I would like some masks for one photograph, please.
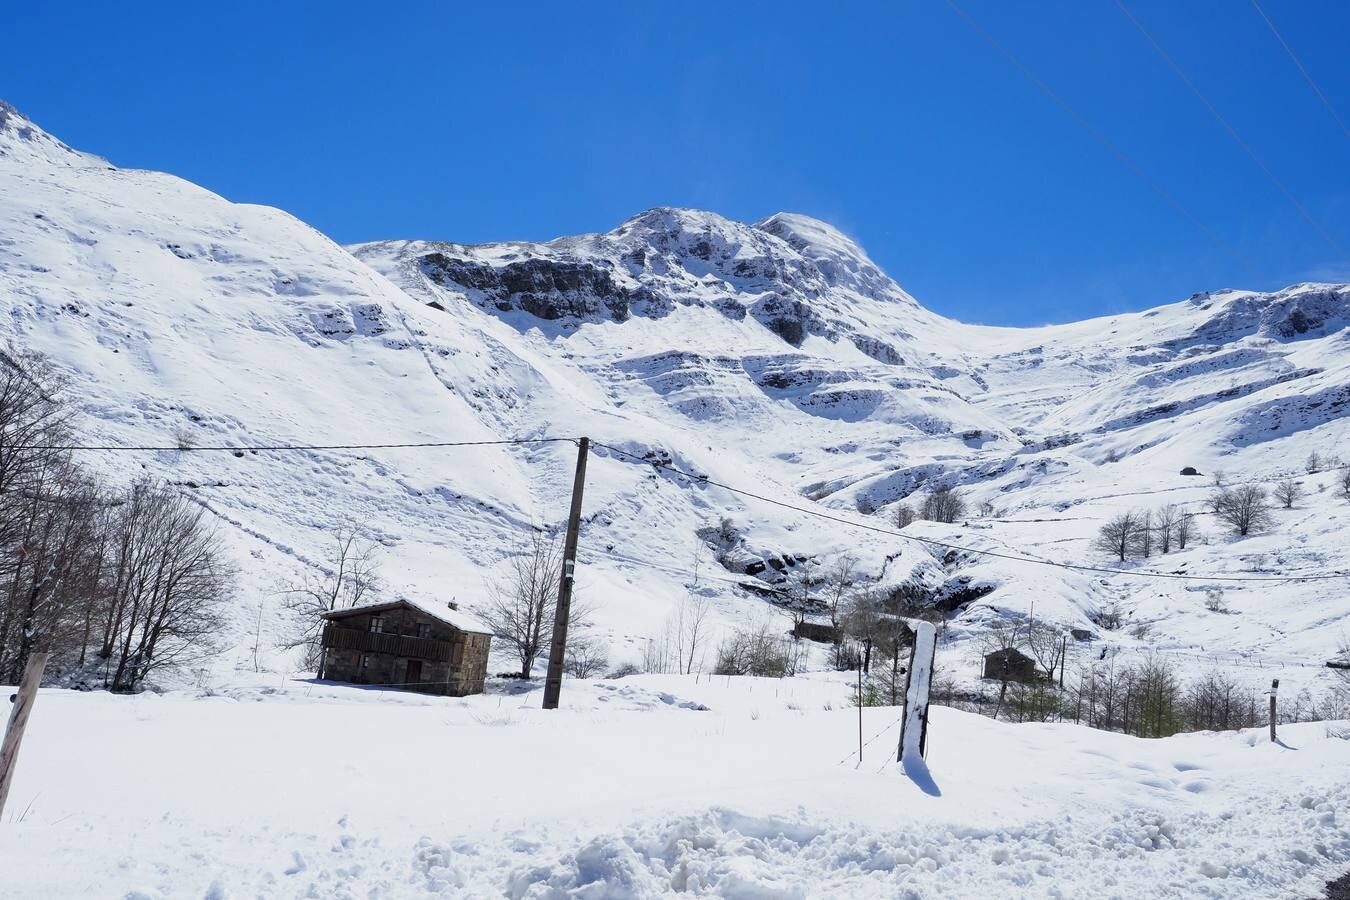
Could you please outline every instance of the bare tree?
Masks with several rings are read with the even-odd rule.
[[[962,493],[956,488],[943,487],[932,490],[925,498],[922,507],[921,515],[925,520],[947,523],[955,523],[966,515],[966,502]]]
[[[821,581],[818,571],[819,563],[815,558],[808,558],[800,562],[789,574],[787,582],[780,595],[783,599],[782,604],[791,618],[795,635],[809,613],[823,611],[823,602],[814,594]]]
[[[1056,671],[1063,666],[1067,650],[1066,632],[1050,623],[1032,618],[1027,624],[1024,634],[1024,642],[1030,654],[1047,677],[1053,678]]]
[[[520,662],[519,677],[530,679],[535,662],[551,638],[561,572],[563,553],[560,541],[534,530],[522,547],[508,559],[505,577],[489,585],[489,601],[480,616],[499,640],[515,652]],[[574,600],[570,618],[573,625],[579,625],[578,617],[579,609]]]
[[[1304,467],[1307,474],[1315,474],[1321,470],[1323,466],[1323,460],[1317,451],[1312,451],[1306,459]]]
[[[1153,515],[1151,511],[1146,510],[1140,514],[1140,525],[1136,534],[1136,543],[1135,550],[1138,555],[1144,558],[1148,558],[1152,555],[1155,530],[1153,522]]]
[[[307,669],[316,670],[322,654],[321,639],[324,613],[337,609],[351,608],[370,602],[379,589],[379,544],[363,537],[356,522],[351,519],[343,519],[332,529],[321,565],[308,571],[300,578],[285,585],[280,591],[283,605],[291,621],[292,635],[281,645],[287,648],[301,647],[305,649],[304,664]]]
[[[1175,523],[1175,536],[1178,549],[1184,550],[1190,542],[1197,538],[1197,534],[1192,515],[1181,511]]]
[[[709,628],[708,619],[712,610],[711,600],[702,594],[692,593],[682,599],[676,606],[667,625],[667,633],[672,636],[676,669],[686,674],[694,673],[697,665],[701,669],[703,648]]]
[[[1213,499],[1212,506],[1218,519],[1228,525],[1240,536],[1245,536],[1254,530],[1259,530],[1269,525],[1272,520],[1265,489],[1257,485],[1246,484],[1230,489],[1221,489]]]
[[[1344,497],[1348,500],[1350,500],[1350,469],[1348,469],[1341,475],[1340,482],[1340,486]]]
[[[843,602],[857,580],[858,558],[850,553],[843,553],[836,557],[823,573],[821,595],[828,608],[831,626],[838,629],[841,623],[841,616],[844,610]]]
[[[1277,482],[1272,492],[1275,499],[1286,509],[1291,509],[1294,505],[1303,495],[1303,490],[1300,484],[1293,478],[1286,478]]]
[[[1157,537],[1160,552],[1164,554],[1171,552],[1179,521],[1185,516],[1175,504],[1165,504],[1157,510],[1154,516],[1154,527]]]
[[[0,351],[0,681],[16,681],[33,651],[51,652],[56,664],[87,679],[91,651],[104,665],[104,686],[121,691],[137,690],[156,670],[201,659],[212,650],[211,637],[220,625],[219,609],[232,589],[233,573],[216,534],[203,520],[203,510],[175,491],[144,480],[125,492],[111,490],[76,463],[69,449],[74,432],[64,393],[68,385],[42,356],[10,347]]]
[[[870,585],[863,585],[850,593],[845,602],[845,608],[841,617],[845,634],[862,647],[861,665],[864,672],[870,672],[872,651],[877,639],[880,621],[879,600],[876,589]]]
[[[1137,549],[1141,532],[1144,526],[1140,515],[1134,511],[1128,511],[1118,515],[1103,526],[1094,542],[1094,547],[1100,551],[1114,555],[1118,560],[1124,562]]]
[[[1021,627],[1013,620],[1001,619],[989,627],[980,635],[979,644],[984,655],[1012,650],[1020,652],[1023,645],[1023,636]],[[1001,674],[999,695],[991,718],[997,719],[1005,701],[1011,676],[1006,666]]]
[[[907,504],[900,504],[895,511],[895,522],[897,528],[902,529],[911,524],[917,518],[914,509]]]
[[[871,680],[874,687],[878,687],[890,706],[899,706],[903,699],[907,666],[900,663],[902,659],[908,660],[908,650],[913,644],[912,632],[904,619],[895,616],[883,615],[876,620],[876,650],[886,664],[880,667],[874,667]]]
[[[216,651],[211,638],[222,625],[222,610],[233,592],[235,569],[224,557],[218,532],[204,521],[204,510],[179,494],[144,481],[134,486],[118,514],[110,568],[112,577],[101,656],[106,660],[105,683],[112,691],[135,691],[157,669],[196,662]]]

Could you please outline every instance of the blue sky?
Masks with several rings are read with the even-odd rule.
[[[236,200],[281,206],[342,242],[400,237],[460,240],[537,239],[610,228],[631,214],[656,205],[696,206],[750,222],[782,209],[826,218],[860,241],[879,264],[931,309],[976,322],[1035,324],[1140,308],[1225,286],[1271,289],[1302,280],[1350,279],[1350,260],[1331,246],[1350,247],[1350,143],[1248,2],[1128,2],[1132,10],[1331,237],[1326,241],[1242,152],[1112,2],[962,2],[965,9],[1234,250],[1237,259],[1162,200],[939,0],[870,4],[350,3],[7,3],[0,94],[65,141],[123,165],[168,170]],[[1266,0],[1263,5],[1343,117],[1350,117],[1350,8],[1342,2]]]

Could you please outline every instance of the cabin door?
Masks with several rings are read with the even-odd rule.
[[[419,660],[409,660],[406,667],[405,682],[406,685],[419,684],[422,680],[422,662]]]

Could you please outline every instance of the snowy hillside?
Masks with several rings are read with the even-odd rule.
[[[777,501],[883,529],[865,531],[689,480],[601,448],[591,460],[580,581],[614,661],[633,660],[687,590],[694,554],[722,556],[712,596],[721,626],[774,615],[762,596],[782,570],[850,551],[882,586],[911,585],[935,599],[964,597],[942,653],[951,669],[970,670],[969,637],[999,615],[1032,611],[1131,652],[1168,648],[1203,666],[1219,654],[1282,669],[1295,684],[1312,683],[1350,625],[1349,581],[1246,583],[1167,581],[1059,569],[966,553],[947,554],[891,534],[895,506],[936,485],[959,486],[997,512],[951,525],[915,522],[903,534],[1049,561],[1111,565],[1088,545],[1102,523],[1121,510],[1175,501],[1199,512],[1210,481],[1177,474],[1186,465],[1244,480],[1298,472],[1307,495],[1267,533],[1239,540],[1206,523],[1206,542],[1125,568],[1250,577],[1350,572],[1350,505],[1337,496],[1334,472],[1303,476],[1302,459],[1350,447],[1350,286],[1299,285],[1271,294],[1216,290],[1145,312],[1030,330],[964,325],[928,312],[831,225],[784,213],[749,226],[696,210],[651,209],[604,234],[484,246],[398,240],[343,248],[280,210],[233,203],[167,174],[123,169],[70,149],[9,107],[0,107],[0,338],[47,354],[74,379],[86,439],[105,444],[172,444],[186,433],[195,444],[368,444],[582,435]],[[272,636],[285,629],[274,598],[277,582],[320,564],[327,532],[347,518],[385,547],[386,592],[480,605],[487,581],[533,526],[556,527],[564,516],[575,450],[569,443],[410,450],[87,455],[87,463],[121,479],[149,473],[172,481],[221,520],[246,567],[226,667],[243,665],[259,619]],[[1152,629],[1144,636],[1096,628],[1092,615],[1113,602]],[[1223,586],[1229,614],[1206,610],[1203,591]],[[737,540],[731,548],[708,536],[729,516]],[[292,660],[276,650],[266,664],[285,670]]]

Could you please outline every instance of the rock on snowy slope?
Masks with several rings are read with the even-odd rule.
[[[7,106],[0,122],[0,296],[5,297],[4,337],[49,353],[74,379],[88,435],[110,442],[164,442],[179,424],[211,442],[359,443],[581,434],[799,507],[821,502],[837,516],[882,515],[935,484],[961,485],[1000,515],[965,526],[911,525],[930,539],[1057,560],[1092,561],[1087,542],[1105,517],[1131,505],[1200,501],[1204,490],[1176,474],[1184,466],[1262,474],[1350,442],[1344,410],[1350,382],[1346,285],[1299,285],[1271,294],[1221,290],[1144,312],[1030,330],[962,325],[925,310],[834,227],[783,212],[751,226],[697,210],[650,209],[608,232],[542,242],[477,245],[399,240],[342,248],[281,211],[233,203],[169,175],[120,168],[70,149]],[[995,613],[1038,611],[1079,627],[1109,601],[1157,618],[1165,643],[1311,655],[1331,647],[1350,610],[1330,587],[1274,593],[1215,636],[1184,589],[1145,592],[1134,582],[927,549],[881,533],[862,532],[684,479],[598,447],[588,490],[583,570],[617,653],[653,634],[685,589],[689,556],[724,516],[740,536],[729,577],[774,577],[804,559],[850,550],[886,585],[924,587],[934,599],[967,598],[955,634]],[[253,558],[247,603],[259,603],[270,574],[318,564],[326,527],[348,515],[389,548],[391,591],[480,602],[485,578],[531,525],[555,526],[567,505],[572,447],[551,445],[416,452],[264,454],[90,460],[113,473],[161,475],[188,487]],[[1167,561],[1167,567],[1209,572],[1324,571],[1347,567],[1340,508],[1319,494],[1314,515],[1289,516],[1281,535],[1241,543],[1215,539]],[[723,625],[756,616],[763,602],[725,585],[715,611]],[[238,628],[255,621],[256,607],[241,611]]]

